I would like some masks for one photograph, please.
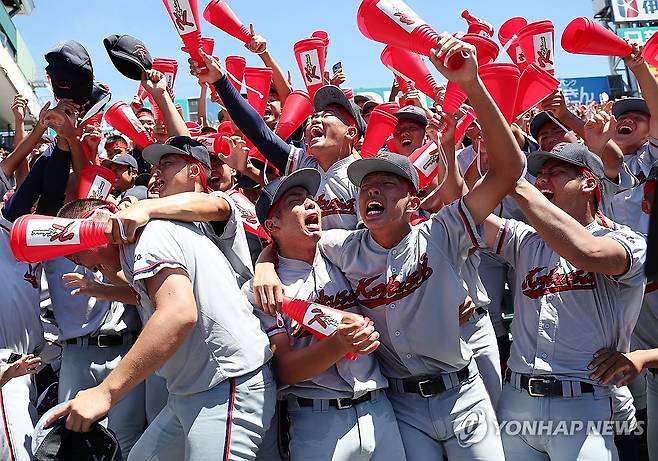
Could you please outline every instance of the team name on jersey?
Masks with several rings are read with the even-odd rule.
[[[322,212],[322,216],[342,214],[349,214],[354,215],[356,214],[355,203],[355,199],[353,198],[346,201],[339,199],[341,198],[327,199],[324,193],[315,199]]]
[[[350,290],[348,289],[340,291],[332,295],[325,292],[324,288],[319,291],[319,292],[317,297],[312,301],[315,303],[320,304],[337,309],[343,310],[356,305],[357,301],[355,294]],[[312,334],[295,321],[292,321],[292,332],[291,336],[299,338]]]
[[[33,288],[37,289],[39,288],[39,284],[37,278],[37,266],[33,267],[30,263],[30,265],[28,265],[28,270],[25,272],[24,276],[24,280],[30,284]]]
[[[557,266],[544,275],[539,275],[548,268],[546,267],[536,267],[529,272],[522,284],[522,291],[524,295],[532,299],[536,299],[544,295],[560,292],[579,290],[593,290],[596,286],[594,275],[593,273],[579,270],[568,272],[561,272],[562,267]]]
[[[411,273],[402,281],[398,281],[394,275],[391,275],[389,279],[385,282],[380,283],[373,286],[373,282],[381,277],[381,274],[376,276],[360,279],[356,289],[355,294],[360,304],[371,309],[405,298],[422,286],[424,282],[428,280],[433,273],[433,269],[429,267],[427,254],[423,254],[420,259],[420,263],[417,269]]]

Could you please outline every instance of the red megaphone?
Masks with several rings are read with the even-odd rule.
[[[400,108],[400,106],[397,102],[393,101],[394,102],[383,103],[376,106],[376,109],[380,110],[392,115],[396,113]]]
[[[270,239],[264,228],[260,224],[257,217],[254,204],[245,196],[237,190],[234,189],[226,192],[233,200],[237,210],[242,218],[243,224],[245,231],[258,237],[264,239]]]
[[[567,52],[575,54],[597,55],[627,57],[632,53],[632,46],[624,40],[591,19],[584,17],[580,17],[571,21],[564,30],[561,40],[562,48]]]
[[[106,122],[115,129],[125,135],[134,142],[134,143],[141,151],[147,146],[154,143],[153,141],[137,118],[135,114],[129,106],[124,101],[118,101],[111,106],[105,113],[104,117]]]
[[[455,145],[459,145],[462,141],[464,137],[467,130],[470,126],[477,118],[473,109],[469,107],[469,109],[463,117],[461,117],[457,123],[455,130]]]
[[[246,66],[246,59],[241,56],[227,56],[226,59],[225,64],[229,79],[238,92],[240,92],[244,78],[244,74]]]
[[[225,156],[230,155],[230,146],[227,139],[226,135],[217,134],[213,136],[213,153],[217,155],[221,154]]]
[[[312,99],[319,88],[324,87],[325,49],[324,41],[319,38],[308,38],[299,41],[294,44],[294,48],[295,57],[309,95]]]
[[[77,199],[92,198],[106,200],[116,180],[116,176],[112,170],[95,164],[89,164],[81,169],[79,182]]]
[[[405,3],[401,0],[363,0],[357,13],[357,21],[358,27],[362,34],[372,40],[406,49],[422,55],[429,56],[431,49],[436,48],[439,41],[439,34],[422,19]],[[448,67],[453,69],[459,67],[463,62],[463,57],[459,55],[453,55],[448,62]]]
[[[419,185],[420,189],[424,189],[437,175],[439,171],[437,159],[439,151],[437,145],[432,142],[429,142],[424,145],[416,149],[409,157],[410,162],[412,163],[417,171],[419,178]]]
[[[178,63],[175,59],[163,58],[155,58],[153,61],[152,69],[163,73],[167,80],[167,89],[173,101],[174,98],[174,86],[176,79],[178,67]]]
[[[513,62],[522,70],[524,69],[527,64],[527,60],[519,43],[518,36],[520,30],[529,23],[527,21],[524,17],[513,17],[504,22],[499,29],[498,38],[501,43]]]
[[[645,60],[648,63],[654,67],[658,67],[658,34],[653,34],[649,40],[645,44],[642,51],[642,56]]]
[[[29,214],[20,217],[14,222],[10,232],[10,246],[13,254],[18,261],[30,263],[35,263],[59,257],[73,254],[109,243],[104,233],[105,223],[101,222],[79,219],[71,219]]]
[[[499,51],[498,45],[491,39],[483,35],[469,34],[462,35],[460,39],[474,46],[476,50],[477,61],[479,65],[484,65],[492,62],[497,58]]]
[[[330,42],[330,38],[329,33],[323,30],[317,30],[313,32],[312,31],[311,38],[317,38],[322,40],[324,45],[325,53],[325,60],[328,53],[328,47]]]
[[[513,64],[501,63],[493,63],[484,65],[479,68],[479,75],[492,98],[509,124],[515,119],[515,105],[520,76],[520,72],[517,66]]]
[[[544,20],[525,25],[518,33],[518,40],[524,55],[528,63],[534,62],[542,69],[554,75],[554,24],[549,20]]]
[[[228,5],[225,0],[211,0],[203,12],[203,17],[211,24],[237,39],[245,43],[249,43],[253,36],[242,22],[238,18]]]
[[[450,114],[454,114],[461,106],[465,102],[467,98],[466,94],[461,88],[458,84],[452,81],[448,81],[444,95],[443,102],[441,106],[443,112]]]
[[[396,81],[399,88],[403,95],[403,99],[411,89],[412,81],[408,80],[403,76],[394,73],[394,77]]]
[[[166,8],[176,29],[191,57],[199,66],[203,67],[204,63],[198,51],[201,46],[201,25],[199,18],[197,0],[163,0]]]
[[[225,122],[221,122],[217,128],[217,134],[220,134],[226,136],[231,136],[235,135],[235,130],[231,121],[223,121]]]
[[[294,90],[288,96],[283,107],[275,132],[282,140],[287,140],[302,123],[310,116],[313,111],[313,105],[309,95],[305,91],[299,90]]]
[[[273,70],[268,67],[262,68],[250,67],[246,67],[244,77],[247,90],[247,98],[250,105],[258,112],[261,117],[264,115],[268,100],[272,78]]]
[[[515,105],[514,118],[516,118],[538,104],[557,90],[560,84],[559,80],[555,79],[552,75],[538,67],[535,63],[530,63],[522,73],[519,82]]]
[[[469,34],[473,34],[480,35],[491,38],[494,33],[494,29],[492,25],[476,17],[471,15],[468,10],[464,10],[461,14],[461,17],[465,19],[469,26],[467,32]]]
[[[397,75],[401,75],[405,78],[414,82],[416,88],[435,101],[439,88],[434,78],[419,55],[408,50],[388,45],[383,50],[380,57],[382,63]]]
[[[368,123],[361,151],[361,155],[363,158],[376,156],[379,151],[394,131],[398,123],[397,117],[375,107],[371,113]]]

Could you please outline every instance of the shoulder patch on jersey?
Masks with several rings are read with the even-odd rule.
[[[560,292],[580,290],[592,290],[596,288],[595,278],[593,273],[581,270],[577,270],[569,272],[564,272],[561,267],[557,266],[543,275],[539,275],[547,269],[547,267],[537,267],[529,271],[522,284],[522,293],[526,296],[532,299],[536,299],[542,296],[553,293]]]

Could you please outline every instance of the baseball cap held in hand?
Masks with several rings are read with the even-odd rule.
[[[129,35],[112,35],[104,38],[103,43],[112,62],[118,71],[127,78],[134,80],[141,80],[142,73],[152,68],[153,61],[149,52],[143,42]]]
[[[60,44],[45,54],[45,58],[48,63],[46,71],[50,79],[54,95],[58,99],[69,99],[79,104],[85,104],[91,96],[93,84],[93,69],[90,57],[85,48],[78,42],[71,40]]]

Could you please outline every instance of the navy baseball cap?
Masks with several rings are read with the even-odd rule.
[[[104,38],[103,43],[110,58],[115,67],[121,74],[130,79],[135,80],[141,80],[143,73],[152,68],[153,60],[149,52],[143,42],[129,35],[112,35]]]
[[[530,133],[535,140],[537,140],[539,131],[542,127],[548,123],[556,123],[546,111],[543,111],[536,114],[532,119],[530,123],[529,128]]]
[[[93,83],[93,68],[88,52],[80,43],[72,40],[61,43],[49,51],[44,56],[47,62],[46,71],[50,78],[53,92],[57,99],[69,99],[78,104],[85,104],[91,98]]]
[[[159,165],[161,158],[166,155],[174,154],[191,157],[198,161],[208,168],[211,168],[210,156],[206,147],[201,143],[187,136],[176,136],[171,138],[164,144],[153,144],[146,147],[142,153],[144,160],[155,166]]]
[[[415,106],[408,105],[399,109],[394,115],[399,121],[405,120],[409,120],[425,127],[429,124],[425,112],[422,108]]]
[[[362,181],[368,174],[379,172],[384,172],[393,174],[403,178],[411,182],[417,192],[419,188],[419,179],[418,174],[415,168],[411,163],[408,157],[395,153],[384,151],[380,151],[376,156],[372,157],[358,159],[349,165],[347,171],[348,178],[355,186],[360,187]]]
[[[84,105],[83,109],[84,115],[81,116],[79,124],[81,124],[85,122],[102,110],[107,103],[111,100],[112,95],[108,86],[95,80],[92,85],[92,91],[89,100]]]
[[[357,104],[349,100],[340,88],[332,85],[325,85],[316,92],[314,98],[314,108],[315,112],[324,110],[328,106],[334,104],[343,107],[355,121],[358,132],[360,136],[364,136],[366,129],[366,124],[361,114],[361,110]]]
[[[651,115],[650,111],[646,102],[643,98],[625,98],[617,101],[613,104],[612,109],[612,113],[615,118],[618,118],[622,115],[627,112],[641,112],[645,114],[650,117]]]
[[[264,226],[270,212],[275,203],[288,191],[295,187],[302,187],[308,191],[311,195],[315,196],[319,188],[321,180],[321,176],[318,170],[310,168],[304,168],[295,171],[289,175],[280,177],[270,182],[262,188],[261,194],[255,205],[256,214],[261,225]]]
[[[588,170],[601,180],[604,176],[604,168],[601,159],[596,155],[589,151],[587,147],[578,143],[559,143],[550,151],[536,151],[529,154],[527,158],[527,171],[534,176],[538,175],[546,161],[554,158],[571,164],[577,167],[584,168]]]
[[[50,428],[44,428],[45,423],[52,413],[61,408],[66,402],[54,407],[44,414],[36,425],[34,434],[32,438],[32,452],[35,461],[67,461],[71,460],[82,461],[118,461],[122,459],[118,443],[113,434],[105,427],[97,422],[91,425],[90,432],[80,433],[71,431],[65,428],[66,417],[59,418]]]

